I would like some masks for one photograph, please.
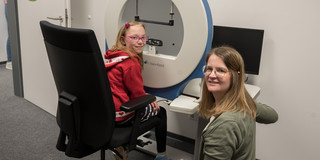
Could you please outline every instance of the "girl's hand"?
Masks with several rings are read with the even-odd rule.
[[[159,110],[160,108],[157,102],[155,101],[150,104],[154,109],[153,112],[155,112]]]

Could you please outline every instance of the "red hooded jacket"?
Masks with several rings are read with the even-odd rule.
[[[109,80],[114,102],[116,114],[116,121],[121,121],[129,118],[133,116],[135,112],[130,112],[128,113],[120,110],[120,105],[132,99],[146,94],[143,87],[143,79],[141,73],[140,59],[138,55],[133,54],[135,60],[131,59],[127,53],[122,51],[118,51],[112,52],[109,49],[104,56],[105,60],[105,67],[106,67]]]

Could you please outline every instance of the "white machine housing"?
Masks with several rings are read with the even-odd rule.
[[[161,52],[160,46],[156,54],[152,53],[149,53],[148,47],[145,47],[144,58],[145,66],[143,72],[144,85],[147,87],[156,88],[164,88],[173,86],[185,80],[194,71],[204,54],[207,42],[207,37],[213,35],[209,35],[208,30],[207,15],[202,0],[192,0],[187,3],[183,0],[172,0],[174,8],[175,31],[169,31],[172,26],[150,25],[145,23],[147,34],[151,37],[156,36],[167,37],[166,41],[180,37],[176,42],[172,42],[174,46],[177,53],[173,53],[169,50]],[[135,12],[135,0],[111,0],[107,7],[105,18],[105,29],[106,43],[112,45],[114,44],[119,28],[128,21],[134,20]],[[168,4],[166,8],[169,12],[171,1],[169,0],[139,0],[139,15],[142,18],[150,16],[150,9],[156,11],[157,8],[161,8],[162,5]],[[163,27],[163,29],[152,30],[153,27]],[[167,16],[166,20],[170,19],[169,14],[162,14],[163,16]],[[148,10],[149,8],[149,13],[143,13],[143,11]],[[156,12],[153,16],[160,16]],[[124,15],[126,14],[132,14],[130,15]]]

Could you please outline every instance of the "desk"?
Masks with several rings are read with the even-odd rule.
[[[186,114],[193,115],[197,110],[197,108],[199,104],[199,99],[195,97],[200,97],[200,95],[195,96],[181,95],[180,96],[173,100],[169,106],[169,109],[172,111]],[[245,86],[247,90],[253,99],[256,99],[260,93],[260,87],[248,84],[245,84]],[[196,93],[201,94],[199,91]]]

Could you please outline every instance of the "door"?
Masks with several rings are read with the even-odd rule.
[[[58,100],[57,93],[49,63],[39,23],[42,20],[46,20],[54,24],[60,25],[62,26],[71,25],[70,20],[72,18],[65,19],[70,16],[70,1],[68,0],[29,0],[17,0],[18,8],[19,23],[20,35],[21,57],[22,74],[24,95],[25,99],[38,106],[53,115],[56,115],[57,101]],[[69,16],[65,14],[69,12]]]

